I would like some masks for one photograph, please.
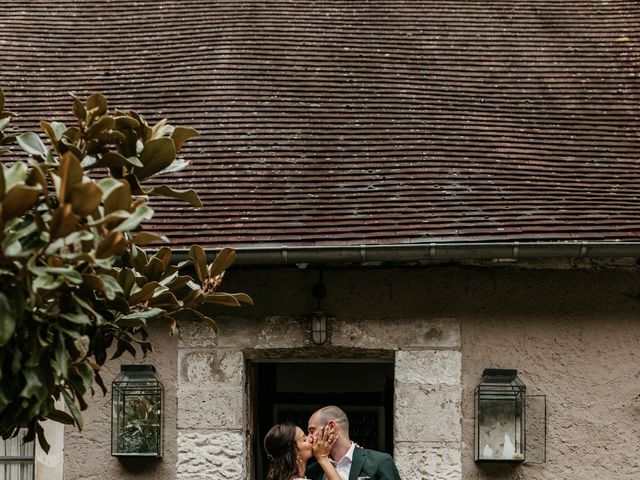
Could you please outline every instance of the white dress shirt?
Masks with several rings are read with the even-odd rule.
[[[339,460],[337,462],[329,457],[331,464],[335,467],[338,474],[342,480],[348,480],[352,464],[352,459],[355,447],[355,443],[353,441],[350,448],[344,456]],[[323,480],[327,480],[327,476],[323,474]]]

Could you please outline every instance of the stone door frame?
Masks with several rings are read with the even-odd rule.
[[[313,360],[336,359],[336,355],[345,355],[345,359],[357,358],[367,361],[384,358],[393,360],[395,365],[394,406],[394,457],[402,478],[433,478],[451,480],[461,480],[462,437],[460,324],[457,319],[335,319],[332,324],[331,345],[311,348],[307,333],[301,322],[293,317],[267,317],[261,320],[236,318],[219,319],[217,332],[201,323],[187,324],[183,327],[178,350],[178,378],[177,399],[178,447],[177,478],[181,480],[203,480],[210,478],[236,480],[249,478],[250,449],[247,437],[249,423],[247,361],[281,361],[285,359]]]

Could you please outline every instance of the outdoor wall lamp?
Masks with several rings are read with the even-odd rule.
[[[163,428],[164,406],[163,401],[164,389],[155,372],[155,367],[151,365],[121,365],[121,372],[112,383],[111,444],[112,455],[116,457],[150,457],[161,458],[163,454]]]
[[[328,320],[327,316],[325,312],[320,310],[321,311],[316,311],[311,314],[311,334],[313,343],[317,345],[322,345],[326,343],[328,334]]]
[[[499,462],[520,463],[525,461],[526,445],[525,425],[526,417],[526,385],[517,377],[517,370],[511,369],[484,369],[482,380],[475,392],[476,425],[475,438],[475,462]]]

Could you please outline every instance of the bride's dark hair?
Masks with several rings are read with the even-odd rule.
[[[270,463],[266,480],[289,480],[293,477],[298,475],[297,464],[297,453],[295,440],[296,428],[294,424],[289,422],[284,422],[273,426],[266,435],[264,441],[264,448]]]

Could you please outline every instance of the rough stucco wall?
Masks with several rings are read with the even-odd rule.
[[[460,321],[462,332],[462,441],[462,472],[464,480],[519,480],[596,479],[637,480],[640,476],[640,405],[632,400],[640,390],[640,305],[625,295],[640,292],[640,274],[629,269],[528,269],[509,267],[458,267],[436,266],[428,268],[326,271],[323,278],[328,292],[322,308],[338,317],[368,322],[376,318],[388,328],[410,318],[455,318]],[[473,462],[473,393],[483,369],[488,367],[517,368],[532,393],[547,394],[548,415],[547,460],[545,464],[481,469]],[[258,317],[265,314],[298,315],[316,309],[310,292],[318,277],[317,271],[261,271],[237,272],[226,287],[244,290],[253,295],[258,306],[250,312]],[[445,447],[438,457],[423,456],[425,478],[429,478],[429,463],[444,471],[451,463],[451,450]],[[374,335],[383,340],[387,334],[378,330]]]
[[[177,373],[177,339],[169,336],[169,327],[161,322],[149,329],[155,352],[145,359],[139,357],[134,360],[127,352],[117,361],[108,361],[103,371],[103,379],[109,390],[105,397],[98,388],[93,398],[89,398],[89,407],[84,413],[84,428],[81,432],[65,426],[64,462],[64,480],[118,480],[126,478],[134,478],[139,480],[162,479],[176,479],[176,394],[175,381]],[[164,457],[161,461],[145,459],[140,460],[128,459],[127,464],[111,456],[110,444],[111,383],[120,370],[120,363],[130,364],[137,363],[150,363],[155,365],[157,374],[165,387],[165,434]]]
[[[328,292],[322,307],[346,326],[353,329],[353,334],[376,348],[383,346],[391,328],[409,336],[405,328],[414,319],[457,319],[462,329],[462,460],[462,478],[471,480],[634,479],[640,478],[640,405],[631,401],[640,388],[640,306],[624,294],[640,291],[640,275],[627,270],[559,270],[477,267],[435,266],[424,268],[326,270],[323,278]],[[548,461],[543,465],[525,465],[512,469],[480,470],[473,461],[473,391],[485,367],[516,367],[532,392],[547,393],[549,410]],[[205,335],[194,334],[188,349],[228,348],[232,349],[255,348],[257,342],[276,348],[276,339],[256,332],[255,338],[242,337],[259,323],[268,328],[269,321],[276,322],[288,343],[301,332],[292,318],[315,310],[317,304],[310,293],[318,278],[318,270],[268,269],[230,271],[224,288],[228,291],[245,291],[253,296],[257,307],[235,311],[217,310],[210,312],[224,321],[224,335],[214,342]],[[176,342],[160,332],[155,363],[166,386],[167,411],[165,460],[142,474],[127,473],[109,454],[109,399],[96,396],[86,416],[87,426],[82,434],[68,432],[65,447],[65,480],[88,479],[145,478],[176,479],[176,440],[175,385],[178,350]],[[459,478],[459,453],[449,444],[439,450],[413,452],[425,466],[417,474],[422,478],[432,478],[435,469],[443,479]],[[191,455],[216,448],[192,436],[193,428],[186,428],[192,419],[186,418],[180,457],[189,464]],[[200,356],[196,355],[183,364],[184,374],[198,382]],[[423,332],[424,340],[435,341],[442,330],[434,329]],[[350,334],[339,334],[333,339],[344,346],[353,341]],[[409,383],[428,382],[427,378],[407,376]],[[242,444],[235,442],[236,456],[241,454]],[[109,369],[117,374],[115,363]]]
[[[638,275],[609,272],[549,272],[523,271],[513,273],[501,272],[478,272],[473,280],[469,310],[462,321],[463,367],[463,432],[466,448],[463,454],[464,479],[525,479],[529,480],[596,479],[637,480],[640,476],[640,403],[632,401],[640,391],[640,312],[636,303],[623,295],[639,290]],[[547,459],[546,464],[480,468],[473,463],[473,391],[485,367],[517,368],[530,393],[546,393],[548,414]]]

